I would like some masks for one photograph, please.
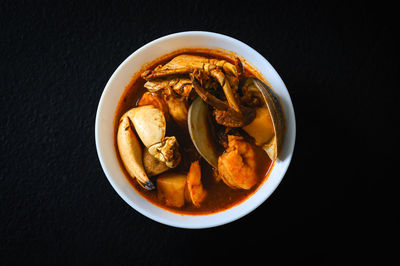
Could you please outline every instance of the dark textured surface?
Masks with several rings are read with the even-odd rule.
[[[261,258],[270,265],[290,264],[343,265],[349,263],[355,265],[370,261],[382,266],[393,254],[387,243],[393,238],[396,208],[388,208],[395,195],[386,191],[394,177],[389,169],[399,155],[387,149],[398,136],[394,128],[398,113],[393,107],[399,101],[394,96],[398,73],[395,15],[393,6],[369,5],[364,2],[322,4],[318,1],[283,5],[279,1],[235,4],[223,1],[160,2],[134,1],[92,3],[88,1],[45,2],[1,1],[0,6],[0,136],[1,144],[0,163],[0,265],[207,265],[218,260],[228,266],[227,258],[241,265],[252,265]],[[265,56],[283,78],[292,97],[297,119],[297,140],[292,164],[277,191],[255,211],[239,220],[221,227],[202,230],[183,230],[162,225],[143,216],[124,203],[108,182],[98,161],[94,139],[94,124],[97,105],[104,86],[115,69],[127,56],[146,43],[164,35],[185,30],[205,30],[226,34],[245,42]]]

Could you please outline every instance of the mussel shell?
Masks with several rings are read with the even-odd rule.
[[[188,114],[188,127],[191,138],[195,147],[200,154],[212,167],[217,168],[218,164],[218,154],[216,149],[217,145],[216,141],[210,120],[210,116],[208,106],[200,97],[197,97],[190,106]]]
[[[271,141],[271,142],[263,146],[264,149],[272,160],[276,160],[278,158],[280,149],[282,145],[285,129],[285,123],[283,111],[280,103],[278,98],[271,88],[266,84],[259,79],[255,77],[249,77],[249,79],[252,79],[262,96],[269,111],[273,124],[275,135]]]

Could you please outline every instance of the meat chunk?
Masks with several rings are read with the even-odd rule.
[[[228,148],[224,154],[219,157],[218,162],[218,171],[220,176],[225,183],[232,188],[237,189],[251,189],[258,181],[257,171],[256,164],[256,154],[254,146],[244,140],[242,136],[238,136],[228,135]]]
[[[185,190],[185,196],[187,200],[187,201],[192,202],[194,206],[199,207],[200,207],[200,205],[206,197],[207,193],[204,189],[201,180],[201,169],[199,163],[199,161],[196,161],[191,164],[187,177],[187,182]]]

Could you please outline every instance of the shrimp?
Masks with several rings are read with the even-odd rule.
[[[200,207],[200,204],[203,202],[207,195],[207,192],[203,187],[201,180],[201,169],[199,163],[199,161],[196,161],[191,164],[189,171],[187,175],[187,181],[185,191],[185,196],[187,200],[188,201],[192,202],[195,207]]]
[[[249,143],[245,141],[243,137],[239,136],[228,135],[228,147],[224,154],[219,157],[218,162],[218,171],[221,178],[225,184],[232,188],[237,189],[251,189],[258,181],[257,171],[256,164],[256,152],[253,146]]]

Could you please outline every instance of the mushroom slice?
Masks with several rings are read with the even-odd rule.
[[[119,126],[117,134],[117,144],[120,156],[126,169],[130,176],[135,177],[139,183],[147,190],[151,190],[155,188],[154,184],[150,181],[147,175],[143,166],[142,157],[142,149],[138,140],[133,130],[128,115],[122,118]]]
[[[200,204],[203,202],[207,195],[207,191],[205,191],[201,182],[201,169],[199,163],[199,161],[194,161],[191,165],[188,173],[187,176],[185,192],[185,196],[186,200],[192,202],[195,207],[200,207]]]

